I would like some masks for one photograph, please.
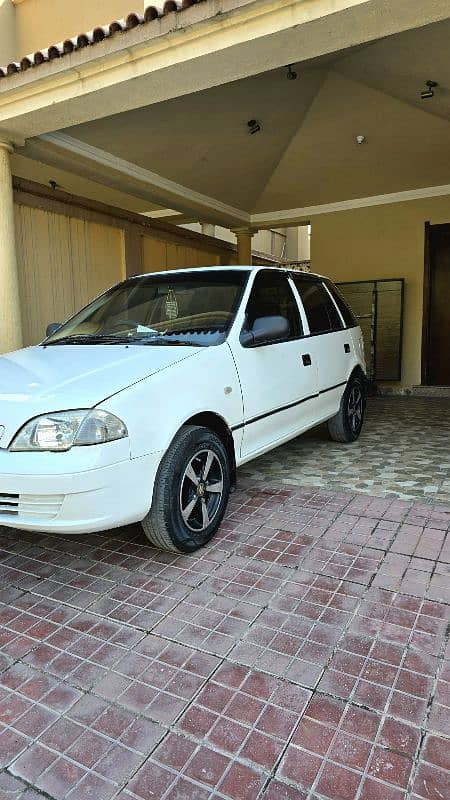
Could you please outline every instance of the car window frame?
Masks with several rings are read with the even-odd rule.
[[[311,275],[308,273],[292,272],[288,274],[293,284],[295,290],[297,302],[300,306],[303,315],[306,322],[308,333],[301,338],[309,338],[317,336],[323,336],[340,332],[346,329],[345,323],[341,313],[326,285],[326,279],[320,277],[315,275]],[[311,332],[309,321],[300,293],[297,288],[296,279],[311,284],[320,285],[329,297],[341,323],[341,327],[318,332]]]
[[[329,279],[324,279],[323,281],[324,285],[338,310],[343,322],[344,328],[346,330],[350,330],[358,327],[359,325],[358,321],[353,311],[350,306],[342,295],[337,286]],[[334,293],[336,294],[347,309],[352,319],[352,324],[348,325],[336,300]]]
[[[292,284],[289,271],[281,269],[262,268],[256,271],[246,297],[242,296],[241,307],[242,318],[238,327],[238,338],[240,345],[243,349],[255,349],[261,347],[274,346],[300,340],[305,338],[305,330],[304,319],[295,288]],[[293,299],[297,310],[300,333],[296,335],[274,341],[263,342],[249,346],[242,344],[239,338],[245,328],[247,308],[256,282],[262,274],[273,274],[283,277],[292,294]]]
[[[144,273],[130,276],[109,287],[95,296],[87,303],[72,314],[62,322],[58,332],[69,323],[77,316],[88,309],[91,305],[124,286],[129,284],[136,283],[145,278],[152,278],[165,277],[169,274],[170,270],[165,270],[153,273]],[[251,267],[247,269],[240,269],[239,271],[244,274],[244,278],[232,310],[232,316],[224,333],[224,341],[214,345],[212,344],[207,346],[220,346],[228,341],[239,317],[252,275]],[[187,276],[190,273],[195,272],[197,274],[202,272],[207,273],[213,271],[215,267],[198,267],[173,270],[174,273],[183,273]],[[50,346],[54,334],[51,334],[40,341],[37,346],[42,347]],[[217,275],[221,272],[233,272],[233,267],[217,268]],[[129,345],[134,344],[130,340]]]

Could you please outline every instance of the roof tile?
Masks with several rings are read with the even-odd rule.
[[[116,34],[131,30],[141,25],[150,23],[173,12],[178,12],[205,0],[166,0],[162,2],[155,2],[145,8],[144,14],[133,12],[129,13],[126,19],[114,20],[109,24],[97,26],[90,31],[80,33],[63,41],[25,56],[19,61],[10,63],[0,68],[0,79],[38,66],[45,62],[59,58],[85,47],[94,45]]]

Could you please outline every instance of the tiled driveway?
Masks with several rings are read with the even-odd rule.
[[[450,507],[290,486],[258,485],[248,479],[232,497],[228,516],[213,544],[191,557],[175,557],[149,548],[137,527],[75,539],[23,534],[0,528],[0,720],[0,800],[109,800],[205,800],[212,798],[226,800],[403,800],[447,800],[450,796],[450,721],[449,717],[450,651],[445,634],[449,619]]]
[[[321,426],[242,468],[241,474],[256,479],[281,481],[290,484],[362,492],[382,497],[389,496],[450,504],[450,398],[392,397],[369,398],[366,421],[360,439],[349,447],[330,442],[325,425]]]

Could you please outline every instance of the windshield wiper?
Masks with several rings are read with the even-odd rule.
[[[172,338],[170,339],[159,336],[126,336],[91,334],[80,334],[78,335],[70,335],[48,342],[42,342],[43,346],[49,346],[71,344],[124,344],[128,345],[132,344],[143,345],[167,345],[197,347],[203,347],[208,345],[196,342],[189,342],[185,340]]]
[[[131,341],[136,341],[140,344],[148,345],[177,346],[200,347],[207,347],[208,345],[204,343],[195,342],[189,341],[182,339],[158,337],[145,337],[137,339],[135,336]]]
[[[94,334],[79,334],[77,335],[70,335],[64,336],[49,342],[45,341],[41,344],[44,346],[50,346],[62,344],[82,344],[95,343],[99,341],[102,337],[97,336]]]

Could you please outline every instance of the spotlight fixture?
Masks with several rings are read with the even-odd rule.
[[[437,82],[432,80],[426,80],[426,86],[427,88],[421,91],[420,95],[422,100],[430,99],[434,97],[434,89],[440,85]]]
[[[49,185],[52,190],[56,190],[58,187],[58,186],[57,182],[53,179],[52,179],[48,181]]]
[[[366,139],[365,135],[360,134],[355,137],[355,140],[358,145],[363,145],[365,142],[366,144]]]
[[[254,119],[250,119],[247,123],[248,128],[251,135],[258,134],[261,130],[261,123]]]
[[[292,69],[292,65],[290,64],[289,63],[287,70],[287,74],[286,76],[288,80],[296,80],[298,76],[298,73]]]

